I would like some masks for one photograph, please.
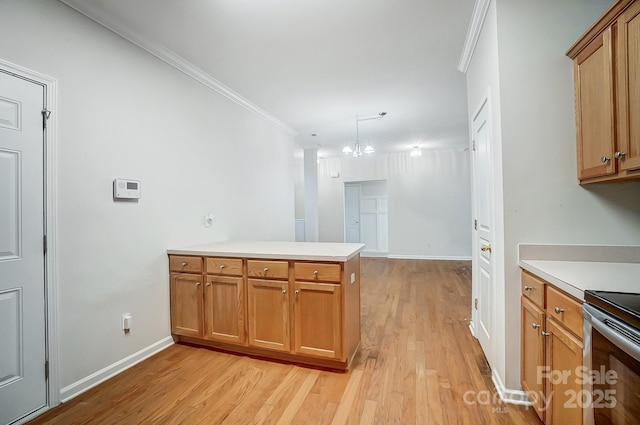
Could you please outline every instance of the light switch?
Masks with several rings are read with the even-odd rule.
[[[208,213],[205,217],[205,227],[211,227],[213,223],[214,219],[214,217],[213,213]]]

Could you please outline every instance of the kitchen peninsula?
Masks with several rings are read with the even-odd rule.
[[[180,249],[169,249],[171,304],[171,331],[177,341],[207,346],[231,352],[347,371],[360,343],[360,253],[365,245],[350,243],[279,242],[227,241]]]

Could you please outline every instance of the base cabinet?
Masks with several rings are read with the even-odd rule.
[[[207,332],[205,338],[225,342],[241,344],[245,342],[244,321],[244,290],[243,279],[239,277],[207,276],[207,281],[205,285],[205,319]]]
[[[522,277],[521,317],[521,383],[541,420],[547,425],[582,424],[582,377],[578,374],[583,363],[582,354],[583,345],[582,332],[581,301],[561,292],[550,284],[523,270]]]
[[[189,269],[190,273],[171,272],[171,310],[172,332],[178,340],[236,352],[344,370],[348,368],[360,344],[360,266],[359,254],[345,262],[322,262],[281,259],[268,259],[171,256],[170,267],[174,270]]]
[[[338,284],[295,282],[294,300],[295,328],[295,351],[299,353],[338,359],[341,357],[341,334],[341,289]]]
[[[281,281],[257,279],[248,279],[249,345],[256,347],[285,352],[290,351],[289,300],[288,281]]]
[[[203,336],[203,313],[204,309],[203,302],[202,275],[171,273],[171,313],[172,333],[180,335],[199,337]]]
[[[544,335],[546,318],[543,310],[523,295],[522,298],[521,322],[522,326],[521,333],[521,351],[522,355],[521,368],[521,377],[523,390],[526,392],[538,416],[544,420],[545,402],[545,393],[544,382],[540,373],[541,368],[545,365],[545,339]]]

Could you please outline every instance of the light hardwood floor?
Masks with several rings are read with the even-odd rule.
[[[177,344],[34,420],[32,424],[236,424],[540,424],[533,409],[498,402],[487,365],[478,343],[471,335],[466,320],[471,314],[471,262],[449,261],[362,259],[362,344],[350,373],[337,373],[267,361]]]

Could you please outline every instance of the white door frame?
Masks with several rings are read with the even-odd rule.
[[[490,219],[490,224],[492,231],[492,245],[493,251],[492,256],[497,257],[496,251],[502,251],[499,247],[496,250],[496,233],[494,179],[493,167],[495,160],[494,154],[493,121],[491,106],[491,92],[489,87],[486,95],[479,103],[479,105],[471,116],[469,126],[471,134],[471,141],[473,141],[473,124],[475,119],[484,107],[487,108],[487,128],[490,147],[489,166],[488,170],[489,176],[489,181],[488,194],[490,199],[486,200],[490,205],[491,210]],[[480,245],[479,234],[476,228],[472,232],[472,267],[472,316],[470,326],[471,332],[475,335],[477,331],[476,324],[479,323],[479,310],[475,309],[474,304],[474,300],[479,297],[479,281]],[[489,291],[494,303],[493,308],[491,312],[493,329],[490,330],[492,336],[490,346],[491,352],[485,354],[491,367],[495,367],[495,357],[497,350],[494,337],[496,331],[495,327],[497,317],[496,313],[497,307],[495,304],[496,298],[496,260],[492,258],[491,265],[491,274]],[[471,160],[472,170],[471,174],[472,182],[472,202],[473,220],[477,219],[479,215],[479,202],[477,188],[477,183],[475,180],[475,160]],[[472,155],[476,154],[472,150]]]
[[[47,251],[45,255],[45,294],[46,322],[45,331],[46,353],[49,363],[49,374],[47,384],[47,405],[43,408],[24,418],[19,424],[31,419],[47,410],[60,404],[59,359],[58,340],[57,303],[57,251],[56,244],[57,240],[56,225],[56,139],[57,95],[57,80],[7,61],[0,59],[0,69],[21,78],[26,79],[43,86],[45,95],[44,103],[47,109],[52,111],[44,135],[44,191],[45,195],[44,212],[44,223],[47,240]]]

